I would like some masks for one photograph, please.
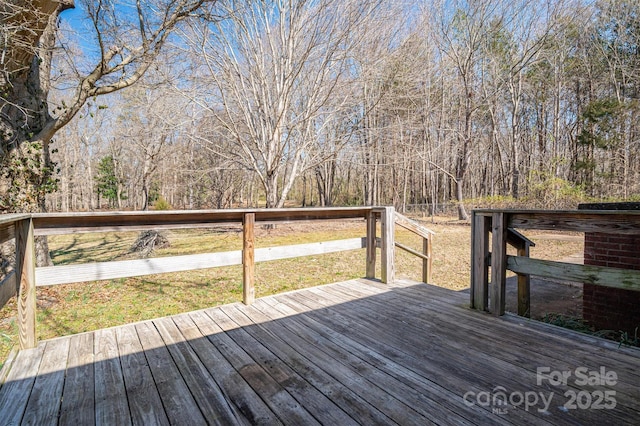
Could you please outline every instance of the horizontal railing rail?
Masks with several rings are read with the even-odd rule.
[[[82,282],[134,277],[157,274],[189,271],[194,270],[239,265],[243,263],[242,250],[232,251],[129,260],[68,265],[36,268],[36,286],[47,286]],[[255,262],[262,262],[338,252],[366,248],[366,237],[304,244],[259,248],[255,248]]]
[[[602,210],[553,211],[507,210],[476,210],[472,212],[471,297],[471,307],[482,310],[489,310],[496,315],[503,315],[505,311],[506,271],[510,270],[524,277],[532,275],[571,281],[577,281],[595,285],[640,291],[640,272],[631,270],[600,266],[585,265],[529,258],[528,247],[532,245],[523,240],[516,257],[507,255],[506,247],[508,243],[516,244],[513,234],[515,229],[581,232],[591,232],[621,234],[640,234],[640,211]],[[519,282],[518,292],[519,306],[518,311],[520,315],[528,314],[529,294],[528,284],[521,287]],[[491,283],[490,306],[489,305],[489,283]],[[490,282],[488,270],[491,266]]]
[[[393,207],[352,207],[348,208],[333,208],[225,210],[138,212],[54,213],[7,215],[0,217],[0,244],[15,239],[15,268],[0,284],[0,307],[17,294],[19,339],[21,349],[36,346],[35,322],[36,318],[36,287],[165,273],[235,265],[243,265],[243,303],[252,304],[255,297],[255,263],[260,262],[366,248],[366,278],[376,278],[376,247],[380,246],[381,260],[381,282],[394,281],[394,233],[395,213]],[[35,267],[35,236],[94,232],[135,231],[154,229],[181,229],[208,228],[230,224],[240,225],[242,229],[243,250],[107,262]],[[366,219],[366,237],[264,248],[255,248],[255,225],[286,223],[298,221],[339,220],[344,219]],[[382,234],[378,245],[376,234],[378,220]]]
[[[423,226],[417,222],[397,212],[395,214],[395,224],[421,237],[422,241],[422,253],[408,246],[396,241],[395,246],[413,255],[422,259],[422,281],[426,283],[432,283],[432,264],[433,260],[432,247],[432,239],[435,234],[435,232]]]

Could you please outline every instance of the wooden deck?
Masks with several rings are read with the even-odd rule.
[[[259,299],[251,306],[236,304],[40,342],[37,348],[21,351],[12,362],[0,394],[0,424],[146,424],[253,424],[334,425],[363,424],[637,424],[640,418],[640,351],[511,316],[496,317],[467,308],[469,295],[408,281],[387,285],[365,280],[355,280]],[[565,383],[551,380],[562,375],[570,374]],[[584,375],[599,383],[581,384]],[[499,405],[503,395],[510,404]]]

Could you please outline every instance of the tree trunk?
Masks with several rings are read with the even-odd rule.
[[[277,174],[273,173],[268,173],[265,181],[264,186],[266,198],[266,208],[276,208],[278,205],[278,178]]]

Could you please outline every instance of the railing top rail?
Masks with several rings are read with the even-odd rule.
[[[19,220],[26,219],[31,218],[31,214],[23,213],[20,213],[16,214],[4,214],[0,215],[0,225],[12,224]]]
[[[135,211],[65,213],[36,213],[29,216],[33,218],[36,235],[47,235],[71,232],[90,232],[99,229],[107,231],[114,230],[138,230],[156,227],[173,228],[191,228],[208,226],[212,224],[233,223],[241,223],[245,214],[250,213],[255,214],[255,222],[277,222],[332,219],[343,219],[364,217],[374,207],[337,207],[333,208],[301,208],[202,210],[174,211],[149,211],[145,212]]]
[[[511,228],[507,228],[507,243],[517,248],[523,248],[527,246],[531,247],[535,247],[536,244],[531,240],[519,232]]]
[[[564,211],[542,210],[474,210],[474,216],[490,216],[494,214],[503,214],[506,219],[504,225],[508,228],[580,232],[592,232],[626,234],[640,234],[640,211],[636,210],[578,210]]]
[[[503,213],[513,215],[546,215],[550,214],[583,216],[598,215],[606,216],[607,215],[620,215],[620,214],[636,216],[640,216],[640,210],[589,210],[585,209],[575,210],[556,210],[534,209],[473,209],[472,212],[478,214],[486,215],[496,213]]]
[[[395,222],[400,226],[424,238],[430,238],[431,235],[435,235],[435,232],[427,228],[415,221],[395,211]]]

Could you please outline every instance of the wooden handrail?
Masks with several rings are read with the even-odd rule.
[[[640,272],[623,269],[585,265],[577,265],[529,258],[529,248],[535,244],[513,229],[527,229],[581,232],[596,232],[628,235],[640,234],[640,210],[586,210],[564,211],[528,210],[475,210],[472,212],[471,301],[472,309],[489,310],[497,316],[505,313],[505,287],[507,270],[515,272],[519,275],[519,315],[528,315],[528,285],[521,287],[520,278],[535,275],[550,277],[562,280],[578,280],[596,285],[640,291]],[[518,249],[518,256],[507,256],[506,244],[514,244]],[[488,302],[488,269],[491,265],[491,307]],[[489,251],[489,233],[492,233],[492,247]]]
[[[363,248],[367,249],[366,263],[367,277],[375,278],[376,246],[376,222],[380,217],[382,233],[381,255],[382,261],[382,282],[389,282],[394,280],[393,239],[394,211],[392,207],[348,207],[344,208],[266,209],[137,212],[55,213],[8,215],[0,217],[0,243],[16,239],[16,263],[15,274],[7,277],[0,285],[0,301],[5,302],[15,294],[17,287],[20,348],[28,348],[36,346],[35,327],[35,286],[58,284],[145,275],[153,273],[173,272],[235,264],[243,264],[243,302],[249,304],[255,299],[254,280],[255,262],[289,258]],[[168,257],[161,258],[35,268],[34,236],[91,232],[130,231],[154,229],[182,229],[210,227],[229,223],[241,225],[243,230],[243,251]],[[296,221],[349,219],[362,218],[367,219],[367,237],[343,240],[255,249],[254,228],[256,224],[282,223]]]
[[[422,271],[422,281],[426,283],[432,283],[432,239],[435,232],[421,225],[417,222],[395,211],[395,223],[407,230],[416,234],[422,238],[423,244],[423,252],[421,253],[405,245],[396,242],[395,246],[423,260]]]
[[[530,274],[526,273],[517,272],[517,284],[518,288],[517,292],[518,300],[518,315],[526,317],[530,317],[530,293],[531,279]],[[530,257],[530,247],[535,247],[535,243],[524,235],[512,228],[508,228],[507,233],[506,242],[517,249],[517,255],[523,257]]]
[[[397,212],[395,214],[395,220],[396,224],[424,238],[429,238],[433,235],[435,235],[435,232],[423,226],[417,222]]]

